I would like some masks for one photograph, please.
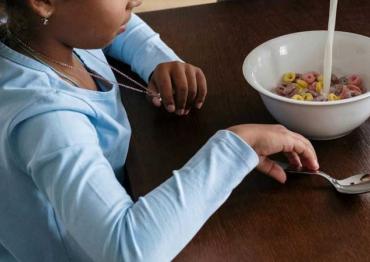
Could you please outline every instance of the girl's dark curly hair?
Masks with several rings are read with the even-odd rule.
[[[2,19],[6,17],[6,13],[5,10],[6,6],[5,5],[6,1],[4,0],[0,0],[0,19]]]
[[[27,17],[25,5],[25,1],[23,0],[0,0],[0,25],[2,21],[3,22],[11,20],[15,27],[16,31],[21,31],[26,29],[27,21]]]

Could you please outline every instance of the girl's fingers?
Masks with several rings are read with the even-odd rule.
[[[276,163],[267,157],[262,157],[261,156],[259,165],[257,166],[257,170],[273,178],[279,182],[281,183],[285,183],[286,179],[287,179],[286,174],[282,168]]]
[[[288,160],[288,161],[290,165],[290,166],[297,167],[301,167],[302,165],[300,158],[298,154],[294,152],[290,152],[288,153],[284,153],[284,154]]]
[[[186,75],[185,70],[183,65],[177,65],[174,69],[171,75],[172,81],[174,85],[175,89],[176,110],[177,115],[183,115],[185,112],[185,108],[187,100],[188,92],[188,81]]]
[[[284,152],[293,152],[297,153],[300,157],[301,161],[305,166],[306,167],[313,170],[317,170],[319,168],[316,156],[313,150],[303,141],[293,136],[291,136],[288,140],[288,144],[287,149],[289,150],[284,150]]]
[[[159,98],[159,93],[157,88],[154,82],[155,81],[150,81],[148,85],[148,92],[150,92],[151,93],[146,95],[147,99],[155,106],[158,107],[160,107],[162,103],[160,97]]]
[[[315,170],[319,169],[319,166],[317,156],[315,150],[310,141],[301,135],[297,133],[291,132],[293,137],[298,140],[305,144],[306,147],[312,157],[311,157],[308,159],[304,157],[301,157],[301,162],[304,167]]]
[[[293,135],[304,142],[307,146],[309,146],[314,153],[317,159],[317,157],[316,152],[311,142],[303,136],[300,134],[293,132],[292,133]]]
[[[189,66],[187,66],[185,70],[186,75],[188,84],[188,93],[186,105],[185,109],[187,114],[191,108],[194,104],[195,99],[197,95],[197,87],[196,72],[193,67]]]
[[[199,109],[202,107],[207,93],[207,85],[205,77],[203,73],[200,69],[189,64],[177,62],[170,62],[162,64],[156,68],[151,81],[148,87],[151,90],[155,90],[160,93],[162,99],[162,103],[158,98],[154,98],[150,101],[156,106],[164,105],[168,112],[175,112],[179,115],[188,114],[191,108],[194,106]]]
[[[174,100],[173,97],[172,85],[171,78],[169,73],[164,71],[160,73],[156,74],[155,80],[155,84],[159,89],[161,95],[162,101],[167,111],[171,113],[176,111]]]
[[[207,92],[207,82],[202,70],[198,69],[196,71],[197,90],[197,95],[195,101],[195,106],[198,110],[199,109],[203,106]]]

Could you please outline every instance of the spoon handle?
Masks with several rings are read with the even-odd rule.
[[[285,163],[279,162],[277,162],[284,170],[287,173],[304,174],[313,175],[317,175],[322,177],[326,179],[331,183],[334,185],[337,184],[337,180],[333,178],[325,173],[321,171],[306,170],[306,169],[299,168],[295,168],[288,166],[290,165]]]
[[[320,175],[318,171],[307,170],[299,167],[293,167],[288,164],[288,163],[277,161],[275,161],[278,165],[282,167],[285,172],[289,173],[306,174],[315,174]]]

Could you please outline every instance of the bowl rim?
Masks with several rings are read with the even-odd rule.
[[[262,43],[249,52],[244,61],[242,67],[242,72],[244,77],[250,86],[261,94],[261,93],[271,98],[285,102],[293,104],[313,106],[334,106],[334,105],[350,103],[365,99],[370,97],[370,91],[369,87],[367,88],[368,92],[358,96],[341,100],[333,101],[306,101],[296,100],[278,95],[264,88],[258,83],[253,82],[250,78],[251,74],[247,73],[247,67],[249,63],[250,57],[256,53],[260,49],[264,46],[275,41],[290,37],[294,35],[300,35],[310,33],[324,33],[328,30],[312,30],[310,31],[302,31],[279,36]],[[363,35],[349,32],[339,31],[336,30],[335,33],[341,35],[354,36],[362,38],[370,41],[370,37]]]

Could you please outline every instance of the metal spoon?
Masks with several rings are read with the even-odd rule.
[[[347,179],[338,180],[330,176],[322,171],[315,171],[307,170],[303,168],[298,168],[290,167],[289,164],[281,162],[277,162],[284,170],[284,171],[288,173],[307,174],[311,174],[320,176],[328,180],[335,188],[338,192],[348,194],[360,194],[370,192],[370,174],[360,174],[348,177]]]

